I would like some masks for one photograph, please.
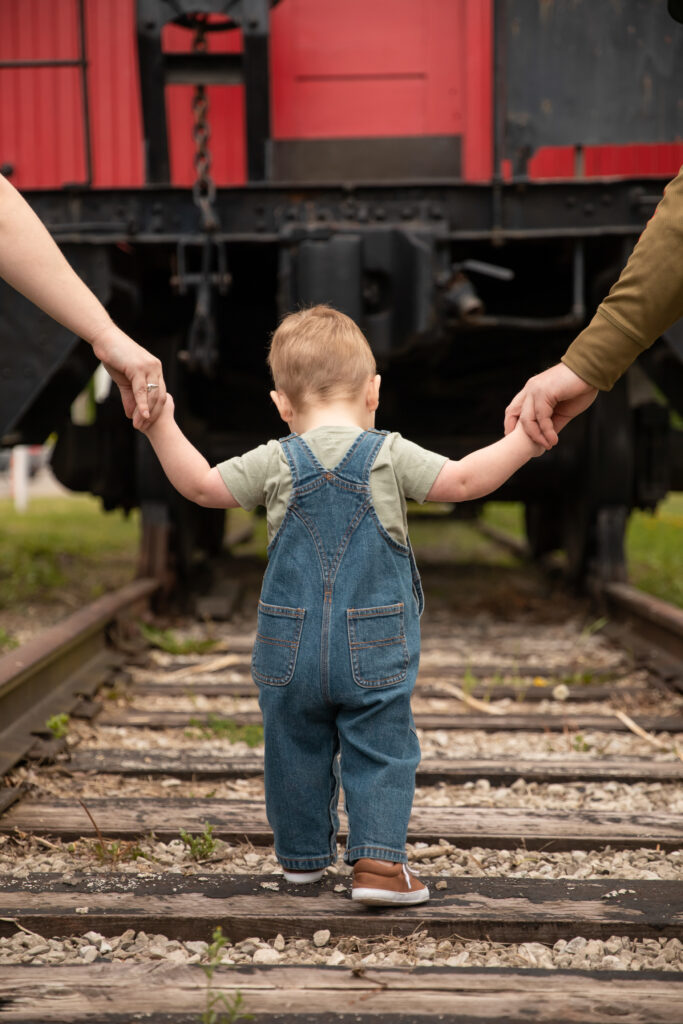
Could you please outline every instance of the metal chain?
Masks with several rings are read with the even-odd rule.
[[[208,98],[205,85],[196,84],[192,101],[193,125],[193,137],[195,144],[194,166],[196,173],[196,179],[193,188],[193,199],[201,210],[204,230],[214,230],[217,226],[217,220],[213,208],[216,192],[215,184],[210,172],[212,160],[209,145],[211,130],[208,121]],[[192,52],[206,52],[207,48],[206,32],[207,28],[206,16],[195,17],[195,32],[192,44]]]

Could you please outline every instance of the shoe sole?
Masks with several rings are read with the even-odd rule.
[[[369,906],[388,906],[420,904],[429,900],[430,894],[427,888],[412,892],[403,893],[371,888],[353,888],[351,899]]]
[[[293,884],[311,884],[320,880],[325,873],[325,869],[318,871],[311,871],[313,872],[291,874],[283,869],[283,873],[286,881]]]

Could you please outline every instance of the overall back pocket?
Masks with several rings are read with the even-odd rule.
[[[355,682],[363,687],[379,687],[401,682],[406,679],[409,656],[404,627],[404,603],[358,609],[347,609],[347,621],[352,669]]]
[[[293,677],[305,614],[305,609],[271,605],[259,601],[258,610],[257,633],[252,656],[252,674],[256,682],[279,686],[287,685]]]

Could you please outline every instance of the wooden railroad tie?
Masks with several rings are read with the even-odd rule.
[[[190,676],[185,681],[176,679],[171,681],[164,677],[155,680],[143,680],[134,682],[129,691],[134,696],[152,696],[167,697],[197,695],[219,697],[225,696],[258,698],[258,689],[249,676],[242,681],[213,680],[206,677]],[[532,703],[553,699],[554,682],[539,685],[531,683],[519,686],[500,684],[478,685],[468,691],[470,696],[480,700],[488,699],[492,701],[507,699]],[[646,692],[644,687],[614,687],[590,684],[582,685],[568,685],[569,694],[567,701],[584,703],[608,701],[617,698],[629,697]],[[436,680],[423,680],[419,678],[413,695],[417,698],[453,699],[453,692]],[[453,680],[455,684],[463,680]]]
[[[230,996],[241,992],[245,1011],[263,1020],[276,1019],[279,1024],[296,1024],[301,1020],[331,1020],[344,1013],[355,1024],[396,1024],[396,1020],[447,1020],[486,1024],[492,1021],[513,1021],[517,1024],[608,1024],[627,1019],[629,1024],[671,1024],[679,1020],[683,994],[683,974],[656,972],[555,971],[465,968],[369,968],[353,971],[346,967],[276,966],[255,969],[251,967],[219,967],[214,975],[213,990]],[[206,979],[200,966],[181,966],[160,962],[131,964],[96,962],[87,966],[50,967],[43,965],[0,967],[0,1018],[6,1022],[77,1024],[82,1021],[118,1024],[138,1013],[150,1024],[194,1024],[206,1006]]]
[[[683,882],[664,881],[491,878],[424,878],[433,895],[427,905],[367,909],[350,900],[348,881],[334,875],[305,888],[287,883],[281,875],[136,875],[109,873],[80,875],[65,882],[62,875],[30,875],[23,879],[8,879],[0,883],[0,914],[41,935],[98,933],[115,936],[129,928],[173,935],[177,940],[204,939],[218,924],[233,942],[258,934],[261,938],[312,936],[320,928],[329,928],[334,936],[408,935],[425,926],[434,938],[456,934],[463,939],[479,939],[485,934],[490,941],[553,943],[569,934],[605,939],[614,934],[627,934],[632,938],[679,936],[683,925]],[[12,934],[15,929],[8,921],[0,921],[0,934]]]
[[[627,732],[629,728],[614,716],[585,713],[578,710],[567,713],[524,714],[510,713],[491,715],[464,712],[453,714],[419,713],[414,715],[416,727],[426,730],[451,730],[559,732],[572,731]],[[261,712],[237,712],[229,714],[183,711],[164,711],[160,712],[132,709],[106,709],[97,717],[97,723],[102,726],[160,729],[188,727],[192,724],[209,725],[225,719],[240,725],[262,724]],[[638,715],[637,723],[648,732],[683,733],[683,716],[666,716]]]
[[[549,850],[594,849],[609,845],[616,848],[658,847],[665,850],[680,848],[683,838],[683,815],[641,812],[637,815],[592,811],[538,811],[506,807],[431,807],[418,805],[413,808],[409,828],[408,841],[438,842],[442,837],[461,849],[476,846],[501,849],[526,848]],[[207,821],[213,825],[215,838],[235,843],[247,840],[258,845],[271,845],[272,837],[262,801],[182,798],[176,799],[88,799],[88,807],[104,836],[133,839],[152,833],[161,841],[177,838],[181,828],[201,834]],[[80,803],[52,799],[46,800],[25,800],[11,807],[0,819],[0,834],[10,834],[16,829],[34,835],[59,837],[70,842],[83,836],[98,837]],[[345,836],[345,817],[341,814],[342,824],[340,838]]]
[[[596,759],[583,756],[562,760],[558,759],[528,760],[502,756],[483,759],[454,758],[422,760],[417,770],[417,784],[421,786],[442,782],[458,785],[483,778],[494,784],[508,785],[521,778],[528,782],[548,783],[593,782],[615,781],[621,783],[644,782],[683,782],[683,761],[657,761],[644,757],[607,757]],[[258,777],[263,776],[263,755],[227,757],[216,754],[200,754],[184,750],[176,754],[155,751],[141,752],[112,749],[75,750],[67,760],[60,761],[58,769],[68,773],[93,773],[129,776],[170,777],[195,780]]]

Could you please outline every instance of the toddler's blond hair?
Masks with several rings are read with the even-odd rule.
[[[294,408],[300,409],[312,400],[353,399],[357,397],[365,384],[376,372],[376,363],[370,346],[357,324],[348,316],[326,305],[317,305],[286,315],[273,335],[268,356],[268,362],[276,390],[284,392]]]

